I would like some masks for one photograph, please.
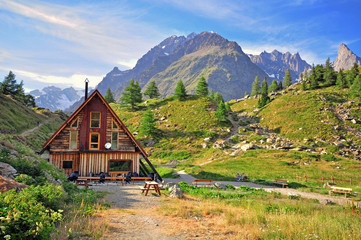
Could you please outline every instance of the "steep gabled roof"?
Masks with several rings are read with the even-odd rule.
[[[128,136],[138,148],[142,154],[145,158],[148,158],[148,156],[144,149],[141,146],[119,118],[110,106],[103,97],[98,90],[95,90],[83,103],[63,124],[48,140],[42,147],[43,148],[41,152],[44,152],[48,146],[55,138],[67,125],[68,124],[72,122],[73,120],[84,107],[97,95],[101,100],[108,110],[109,110],[113,117],[117,122],[123,129]]]

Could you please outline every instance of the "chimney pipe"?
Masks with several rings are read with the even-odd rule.
[[[86,77],[85,82],[85,98],[84,100],[85,102],[88,97],[88,83],[89,81]]]

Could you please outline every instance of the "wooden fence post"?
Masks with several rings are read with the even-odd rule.
[[[332,183],[333,185],[334,183],[334,177],[333,176],[331,177]]]
[[[352,187],[352,178],[350,178],[350,184]]]
[[[324,177],[322,177],[322,183],[324,183]]]

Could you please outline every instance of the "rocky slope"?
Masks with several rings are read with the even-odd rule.
[[[288,52],[284,53],[275,50],[270,53],[265,51],[258,55],[249,55],[252,62],[256,64],[267,73],[269,77],[279,80],[283,79],[287,70],[290,69],[292,79],[294,80],[298,79],[300,73],[307,69],[310,69],[311,67],[307,62],[300,57],[299,53],[293,54]]]
[[[339,47],[338,54],[335,61],[334,62],[334,68],[337,72],[338,71],[341,69],[347,70],[349,69],[356,63],[359,65],[361,65],[361,58],[353,53],[343,42]]]
[[[251,85],[256,75],[262,79],[267,76],[262,70],[250,61],[248,57],[237,43],[229,41],[217,34],[212,32],[204,32],[198,35],[193,33],[186,37],[182,36],[181,37],[173,36],[168,38],[152,49],[139,60],[133,69],[121,72],[118,68],[114,68],[103,80],[97,87],[103,94],[109,86],[115,93],[115,98],[120,97],[123,90],[128,85],[131,77],[140,82],[141,87],[146,87],[149,82],[153,80],[157,83],[160,92],[163,97],[173,95],[176,83],[181,79],[184,83],[189,93],[193,93],[197,82],[201,76],[205,76],[209,84],[209,88],[222,93],[226,100],[242,97],[245,91],[249,92],[251,89]]]

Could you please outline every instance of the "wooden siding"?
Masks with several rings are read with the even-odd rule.
[[[77,153],[60,153],[58,154],[50,154],[50,163],[55,166],[63,170],[68,176],[71,172],[78,171],[79,171],[79,154]],[[63,161],[73,161],[72,169],[63,169]]]
[[[109,172],[109,160],[132,160],[132,172],[136,172],[139,173],[139,161],[140,153],[118,152],[96,153],[98,152],[84,152],[80,154],[80,165],[79,174],[82,176],[88,176],[91,171],[95,174],[102,172]]]

